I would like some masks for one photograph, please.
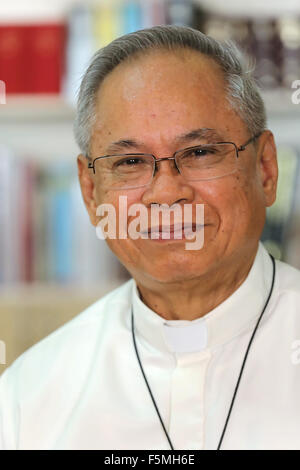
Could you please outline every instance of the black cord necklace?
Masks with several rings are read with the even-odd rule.
[[[229,410],[220,439],[217,449],[219,451],[225,434],[231,413],[244,368],[246,361],[254,336],[256,332],[261,319],[265,311],[270,299],[273,290],[275,278],[275,262],[274,257],[270,254],[271,259],[273,264],[273,274],[271,286],[268,297],[265,304],[263,309],[254,329],[247,348],[246,351],[237,381]],[[134,330],[134,324],[133,307],[131,310],[131,327],[134,347],[141,371],[143,375],[146,384],[154,406],[162,427],[169,443],[171,450],[175,450],[174,449],[172,442],[169,436],[162,419],[150,387],[148,382],[144,371],[142,365],[137,348]]]

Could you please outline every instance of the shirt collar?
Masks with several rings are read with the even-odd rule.
[[[133,282],[132,301],[134,317],[135,331],[150,345],[162,351],[180,354],[198,352],[221,345],[240,333],[253,321],[258,318],[262,311],[271,287],[273,270],[271,258],[261,242],[259,244],[255,259],[246,279],[232,295],[214,309],[198,319],[192,321],[178,320],[166,320],[145,305],[141,299],[135,281]]]

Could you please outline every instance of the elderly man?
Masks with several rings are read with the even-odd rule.
[[[65,325],[20,356],[2,376],[0,385],[1,447],[12,449],[300,449],[300,275],[297,270],[271,257],[259,240],[264,226],[266,208],[275,202],[277,178],[276,150],[272,133],[266,127],[264,105],[253,80],[232,46],[222,44],[190,28],[162,26],[130,34],[118,39],[96,53],[83,79],[80,91],[75,132],[82,153],[77,158],[82,195],[92,223],[97,228],[104,215],[98,208],[112,206],[116,213],[115,228],[120,229],[125,207],[120,201],[127,201],[126,223],[134,222],[133,205],[144,208],[149,219],[140,222],[142,237],[130,236],[129,231],[106,237],[107,243],[132,276],[131,280],[98,301]],[[187,233],[185,223],[169,221],[169,226],[149,222],[152,208],[184,208],[189,205],[193,210]],[[202,234],[203,243],[195,249],[187,249],[187,242],[198,233]],[[196,207],[202,207],[204,216],[196,220]]]

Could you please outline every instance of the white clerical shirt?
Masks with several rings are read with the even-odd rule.
[[[256,258],[246,279],[232,295],[205,316],[193,321],[167,321],[146,306],[141,300],[134,280],[130,280],[89,307],[79,315],[22,354],[0,377],[0,449],[103,449],[107,450],[128,449],[168,450],[170,447],[159,420],[139,366],[134,347],[131,329],[131,307],[133,306],[137,346],[144,370],[160,413],[175,450],[217,449],[248,343],[268,296],[272,280],[272,260],[260,242]],[[277,260],[274,290],[252,343],[222,444],[221,449],[300,449],[300,272]]]

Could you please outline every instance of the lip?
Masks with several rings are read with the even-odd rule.
[[[184,223],[186,224],[179,223],[181,224],[167,225],[162,225],[151,227],[147,230],[140,232],[144,235],[147,235],[146,239],[147,238],[154,241],[161,241],[163,242],[174,241],[191,240],[190,235],[191,236],[201,229],[203,229],[205,225],[201,224],[191,223]]]

